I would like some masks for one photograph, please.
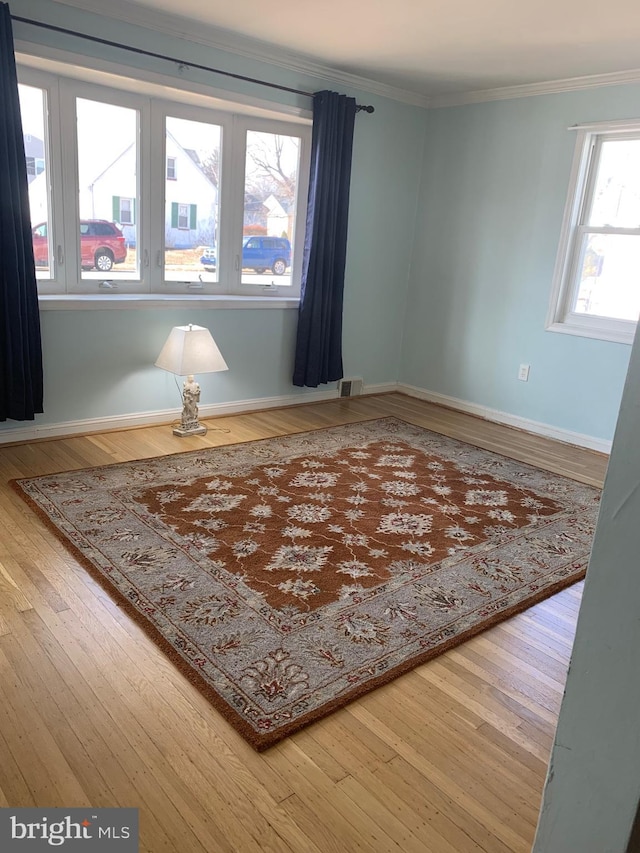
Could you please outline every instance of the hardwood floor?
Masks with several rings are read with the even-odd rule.
[[[176,853],[352,853],[472,853],[525,853],[530,850],[580,602],[581,585],[574,586],[353,703],[262,754],[255,753],[76,562],[7,485],[10,479],[171,453],[390,415],[595,485],[602,485],[607,459],[600,454],[563,445],[393,393],[223,418],[208,423],[230,431],[179,440],[164,426],[0,448],[0,806],[136,806],[140,808],[141,851]]]

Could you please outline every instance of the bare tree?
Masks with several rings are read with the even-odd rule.
[[[297,155],[299,142],[297,138],[260,133],[251,133],[248,139],[247,150],[247,170],[245,191],[256,199],[264,200],[272,194],[282,201],[294,202],[297,179]],[[217,189],[220,185],[220,148],[215,148],[200,164],[202,171]]]
[[[295,195],[297,176],[297,156],[293,167],[285,165],[285,160],[291,161],[291,153],[287,154],[284,147],[288,143],[298,149],[298,140],[294,137],[283,137],[276,135],[255,133],[247,146],[247,154],[253,164],[253,170],[247,169],[247,187],[254,194],[265,198],[272,193],[277,197],[293,202]]]
[[[220,149],[215,147],[201,164],[201,168],[206,176],[217,189],[219,187],[220,165]]]

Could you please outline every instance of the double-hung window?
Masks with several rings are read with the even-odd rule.
[[[114,205],[113,209],[115,218],[123,225],[134,225],[134,219],[135,199],[114,196]]]
[[[111,299],[153,296],[182,297],[234,296],[289,297],[299,295],[310,150],[310,121],[241,114],[217,99],[212,109],[206,96],[167,100],[168,86],[157,90],[149,83],[144,94],[137,94],[131,85],[118,89],[19,66],[19,89],[28,171],[32,234],[40,295],[91,295]],[[246,249],[247,240],[256,235],[270,239],[281,248],[257,256]]]
[[[640,310],[640,121],[590,125],[579,128],[572,175],[555,272],[553,293],[547,327],[552,330],[622,342],[632,341]]]

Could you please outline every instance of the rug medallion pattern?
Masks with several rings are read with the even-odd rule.
[[[19,488],[93,571],[119,592],[159,643],[253,745],[261,749],[349,700],[584,576],[600,496],[597,490],[390,418],[232,446],[19,481]]]

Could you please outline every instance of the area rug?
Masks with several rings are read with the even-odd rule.
[[[390,418],[230,446],[17,481],[16,487],[82,562],[148,631],[156,642],[253,746],[262,749],[361,695],[585,576],[600,493],[595,489]]]

